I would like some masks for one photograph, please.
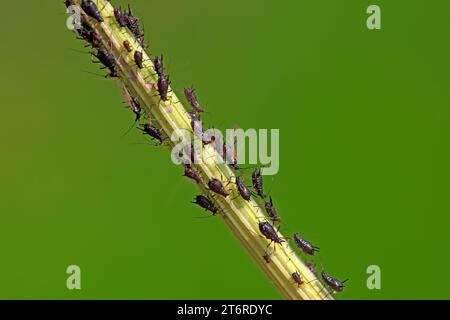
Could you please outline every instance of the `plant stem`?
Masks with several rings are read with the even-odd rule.
[[[266,262],[263,257],[266,252],[269,242],[259,231],[258,224],[266,219],[259,205],[253,198],[249,201],[245,201],[242,197],[232,197],[238,193],[234,184],[226,186],[233,194],[226,198],[218,196],[211,198],[215,205],[223,212],[220,216],[236,237],[285,298],[300,300],[316,300],[333,299],[329,292],[301,260],[286,241],[281,245],[275,244],[277,249],[271,250],[270,263]],[[120,81],[126,86],[133,96],[137,97],[145,111],[169,138],[178,129],[188,130],[192,133],[190,116],[173,92],[169,93],[170,99],[165,102],[161,100],[156,89],[157,77],[153,64],[145,49],[140,46],[131,32],[126,28],[121,28],[115,19],[112,5],[107,0],[93,0],[101,12],[105,22],[99,23],[91,18],[87,18],[90,25],[101,37],[103,45],[115,58]],[[204,159],[213,159],[207,162],[193,165],[206,182],[212,178],[220,179],[225,185],[229,181],[233,181],[235,175],[228,165],[217,163],[216,159],[217,153],[213,147],[206,145],[202,149]],[[133,52],[129,53],[122,45],[126,39],[134,49],[143,53],[144,68],[138,69],[134,61]],[[298,272],[304,281],[303,285],[297,285],[292,278],[293,272]],[[210,194],[205,184],[199,186],[204,194]],[[77,6],[81,5],[82,0],[72,0],[72,4]],[[172,147],[176,144],[168,138],[168,144]]]

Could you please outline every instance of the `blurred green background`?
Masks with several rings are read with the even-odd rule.
[[[450,57],[449,22],[450,2],[446,0],[424,1],[366,1],[230,0],[222,3],[203,0],[131,1],[135,14],[143,20],[151,53],[163,53],[176,92],[193,83],[210,114],[205,115],[207,124],[226,128],[280,128],[281,142],[280,171],[274,180],[266,179],[283,220],[283,234],[299,232],[322,249],[316,261],[337,278],[350,278],[345,292],[337,296],[341,299],[450,299],[449,256],[449,155]],[[193,219],[204,214],[190,202],[198,191],[170,161],[168,151],[140,144],[142,137],[137,131],[121,137],[133,122],[132,113],[124,107],[117,83],[85,72],[101,73],[88,55],[74,50],[88,51],[65,27],[66,16],[62,1],[9,1],[2,6],[2,53],[0,129],[1,144],[0,173],[0,298],[88,299],[95,298],[158,299],[275,299],[282,298],[219,219]],[[382,30],[372,32],[366,28],[366,9],[371,3],[382,6]],[[72,264],[81,266],[83,290],[66,290],[66,267]],[[381,266],[382,290],[368,290],[366,268],[373,264]]]

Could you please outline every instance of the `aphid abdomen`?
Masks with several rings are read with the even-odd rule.
[[[96,4],[91,0],[83,0],[81,4],[81,7],[86,14],[92,18],[93,18],[99,22],[104,22],[104,20],[101,14],[98,9]]]
[[[223,185],[218,179],[212,178],[212,179],[208,181],[208,186],[210,190],[216,193],[225,197],[229,196],[229,193],[228,193]]]

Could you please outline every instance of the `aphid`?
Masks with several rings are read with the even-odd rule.
[[[204,135],[204,128],[201,121],[200,114],[194,111],[190,111],[189,113],[191,120],[191,127],[195,135],[199,137],[201,136],[204,144],[206,144],[208,143],[205,143]]]
[[[327,285],[334,291],[337,292],[341,292],[345,289],[344,283],[349,280],[348,279],[341,281],[335,278],[330,276],[326,273],[322,271],[321,274],[322,278]]]
[[[252,180],[254,189],[256,190],[258,195],[263,199],[265,198],[265,195],[263,189],[263,178],[261,174],[261,169],[256,169],[252,174]]]
[[[251,199],[251,192],[242,180],[241,177],[237,176],[236,179],[236,183],[238,191],[242,198],[248,201]]]
[[[160,77],[164,74],[164,70],[163,55],[161,55],[161,57],[156,56],[153,61],[154,66],[156,74]]]
[[[133,50],[128,40],[125,40],[123,43],[123,45],[127,51],[127,52],[131,53]]]
[[[118,77],[118,75],[116,67],[116,63],[114,57],[103,47],[99,47],[96,54],[94,54],[104,66],[110,70],[110,74],[106,76],[113,77]]]
[[[216,193],[225,197],[227,197],[229,194],[226,190],[221,181],[215,178],[213,178],[208,181],[208,186],[210,190]]]
[[[201,128],[202,131],[198,130],[196,134],[201,137],[203,145],[207,145],[212,144],[215,150],[217,151],[217,146],[221,146],[222,137],[221,132],[218,130],[214,128],[210,128],[206,130],[202,125]],[[199,113],[195,111],[190,111],[189,114],[200,123],[201,123],[200,117],[200,113]]]
[[[270,197],[270,201],[266,202],[265,203],[265,208],[268,215],[270,219],[273,223],[278,222],[282,221],[281,220],[273,203],[272,197]]]
[[[157,86],[159,94],[161,98],[161,100],[166,101],[168,100],[168,92],[170,83],[169,76],[162,74],[158,79]]]
[[[83,28],[79,30],[78,33],[81,39],[85,40],[87,42],[94,48],[99,48],[102,44],[101,40],[101,36],[94,30],[92,30],[88,31],[87,29]],[[85,47],[89,46],[90,45],[86,45]]]
[[[199,172],[194,169],[190,164],[185,164],[184,167],[184,176],[190,178],[198,183],[198,184],[202,182],[202,177]]]
[[[317,274],[316,265],[315,263],[311,262],[307,262],[306,265],[311,272],[315,275]]]
[[[200,154],[199,156],[199,152],[193,143],[189,144],[186,144],[184,147],[184,152],[183,154],[189,155],[189,160],[191,164],[195,163],[199,163],[198,161]]]
[[[142,128],[139,129],[144,132],[142,133],[148,135],[154,139],[158,140],[161,143],[163,143],[163,139],[164,141],[162,134],[160,130],[151,124],[144,124]]]
[[[80,28],[82,29],[77,30],[79,37],[77,37],[77,39],[84,40],[88,42],[89,44],[91,41],[91,32],[84,28]]]
[[[204,129],[202,123],[202,122],[198,117],[194,117],[192,118],[191,119],[191,127],[194,133],[197,137],[202,137],[203,135]]]
[[[135,115],[135,120],[133,124],[124,135],[128,134],[134,127],[135,125],[140,119],[142,115],[142,109],[139,100],[135,97],[131,95],[128,89],[125,85],[121,85],[121,88],[124,99],[128,106],[127,107],[131,108],[133,112]]]
[[[126,14],[124,14],[120,8],[114,8],[114,15],[117,21],[121,27],[126,27],[128,22]]]
[[[314,255],[316,251],[318,253],[320,248],[315,246],[310,242],[304,239],[299,235],[296,232],[293,237],[296,244],[298,248],[299,248],[306,254],[310,255]]]
[[[203,133],[202,136],[202,141],[203,145],[215,144],[214,143],[216,142],[216,136],[214,135],[210,135],[206,130],[205,132],[202,126]]]
[[[193,88],[185,88],[184,91],[186,98],[190,104],[194,109],[196,111],[200,113],[200,112],[204,112],[204,110],[201,106],[196,95],[195,89]]]
[[[196,196],[194,203],[198,205],[206,210],[212,212],[214,216],[215,215],[217,214],[218,210],[214,205],[212,201],[208,198],[202,195],[201,195]]]
[[[139,69],[142,69],[143,67],[143,57],[142,52],[138,51],[135,51],[134,56],[134,58],[135,62]]]
[[[91,0],[83,0],[81,4],[81,7],[85,13],[99,22],[103,22],[104,20],[96,4]]]
[[[296,270],[291,276],[292,276],[293,280],[297,283],[298,287],[304,283],[304,281],[301,276]]]
[[[265,221],[259,223],[259,229],[262,234],[269,240],[271,240],[271,241],[268,246],[270,246],[272,242],[273,242],[277,243],[281,245],[281,243],[285,241],[280,237],[279,236],[277,232],[274,228],[269,222]]]
[[[189,111],[188,113],[193,121],[194,120],[200,121],[201,119],[200,114],[198,112],[194,111]]]
[[[81,24],[82,29],[89,31],[92,31],[93,30],[92,27],[89,22],[88,17],[87,19],[86,15],[82,15],[80,16]]]
[[[139,120],[141,117],[142,111],[140,103],[138,99],[132,96],[130,96],[130,100],[131,108],[136,117],[135,120],[135,122],[139,121]]]
[[[270,256],[267,252],[264,256],[263,254],[263,259],[267,262],[265,263],[270,263]]]
[[[93,48],[99,48],[102,44],[101,36],[96,32],[98,31],[92,30],[90,33],[89,43],[90,43]]]
[[[130,5],[128,5],[128,11],[125,15],[127,24],[126,24],[129,29],[135,36],[138,42],[141,44],[143,43],[144,35],[142,31],[140,30],[139,23],[138,19],[133,16]]]
[[[232,151],[232,148],[228,145],[225,143],[223,143],[222,148],[223,160],[232,168],[236,170],[240,170],[240,168],[237,163],[238,162],[236,153]],[[220,150],[218,150],[216,151],[220,153]]]

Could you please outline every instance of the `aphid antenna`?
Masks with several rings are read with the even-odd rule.
[[[161,146],[156,143],[142,142],[135,142],[130,144],[135,145],[145,145],[153,147],[156,147]]]
[[[261,208],[258,204],[256,205],[252,204],[253,207],[256,208],[256,213],[259,213],[259,211]]]
[[[173,98],[172,94],[169,98],[168,96],[168,99],[171,105],[172,104],[177,104],[181,102],[179,101],[174,101],[172,100]],[[172,93],[174,91],[170,89],[168,92]]]
[[[314,281],[318,281],[322,283],[322,281],[321,281],[319,276],[324,270],[323,264],[321,263],[319,264],[320,268],[320,272],[319,270],[317,270],[317,274],[315,279],[309,281],[308,284],[314,282]],[[324,287],[325,289],[329,287],[325,284],[323,287]],[[320,293],[321,293],[323,289],[319,292]],[[317,262],[316,265],[317,267]]]
[[[136,124],[139,122],[139,118],[137,118],[133,123],[131,127],[121,136],[124,137],[134,128],[135,128]]]
[[[165,146],[164,143],[165,140],[166,142],[167,137],[166,137],[162,139],[163,141],[161,142],[159,142],[156,138],[148,136],[142,128],[137,127],[140,131],[144,132],[145,135],[144,138],[146,141],[147,142],[133,143],[134,144],[139,144],[152,145],[156,147],[163,146]],[[151,140],[148,140],[149,139]]]
[[[111,0],[107,0],[107,1],[104,5],[100,10],[100,14],[101,13],[110,1]]]
[[[231,177],[230,179],[226,179],[226,176],[224,179],[224,177],[221,173],[220,175],[220,179],[218,179],[219,180],[223,183],[225,182],[229,182],[227,183],[231,182]],[[215,166],[217,170],[221,170],[220,169],[216,163],[216,166]],[[217,176],[216,178],[217,180]]]
[[[77,49],[70,48],[69,50],[71,50],[71,51],[83,54],[88,54],[93,55],[92,52],[89,51],[89,52],[84,51]],[[84,40],[83,38],[79,38],[80,40]],[[88,43],[87,47],[91,46]]]
[[[97,76],[103,78],[103,79],[111,77],[110,76],[109,74],[105,75],[100,74],[88,71],[83,70],[82,72]],[[104,68],[100,68],[103,69],[107,69],[106,67]]]
[[[272,176],[270,188],[269,189],[267,193],[266,191],[265,198],[264,198],[265,200],[268,196],[271,201],[272,197],[271,199],[271,193],[273,188],[275,184],[274,180],[275,181],[276,181],[275,178],[275,176]]]
[[[194,219],[209,219],[215,217],[215,214],[211,214],[210,216],[204,217],[191,217]]]

